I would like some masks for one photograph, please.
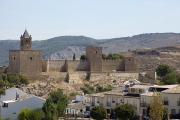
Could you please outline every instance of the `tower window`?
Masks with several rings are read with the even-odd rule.
[[[130,59],[129,60],[130,62]]]
[[[26,44],[28,42],[26,39]]]
[[[15,56],[14,59],[15,61]]]
[[[97,51],[96,52],[97,54]]]
[[[30,57],[30,60],[32,60],[32,57]]]

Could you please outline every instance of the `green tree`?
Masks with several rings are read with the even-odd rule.
[[[63,103],[65,102],[59,101],[58,100],[57,106],[58,116],[60,117],[64,116],[66,107],[67,106]]]
[[[76,92],[72,92],[72,94],[71,92],[69,96],[73,96],[80,95],[80,93]]]
[[[107,117],[107,113],[106,109],[100,106],[97,106],[93,107],[90,111],[90,115],[93,119],[100,120],[105,119]]]
[[[152,120],[162,120],[163,118],[165,109],[162,103],[162,99],[161,98],[160,93],[159,93],[155,91],[153,94],[153,97],[150,101],[149,108],[147,108],[147,114],[150,118]]]
[[[157,75],[161,77],[162,77],[171,72],[172,72],[172,70],[169,66],[164,64],[160,64],[156,69]]]
[[[56,89],[58,90],[55,90],[49,93],[49,97],[52,99],[53,103],[57,104],[58,100],[59,101],[65,102],[63,103],[67,106],[69,102],[68,99],[67,95],[63,94],[63,91],[60,89]]]
[[[135,110],[133,106],[129,104],[122,104],[124,105],[119,105],[115,107],[114,112],[115,112],[115,116],[120,119],[127,120],[129,120],[134,117],[135,113]]]
[[[102,59],[107,59],[107,55],[106,54],[102,54]]]
[[[166,120],[168,115],[168,111],[164,106],[163,115],[163,120]],[[147,110],[147,116],[150,117],[150,108],[151,110],[150,105],[148,105],[147,108],[146,112]]]
[[[2,88],[0,88],[0,95],[5,95],[5,90]]]
[[[172,72],[167,74],[162,78],[161,82],[166,85],[176,84],[180,83],[180,77],[179,73],[175,72]]]
[[[38,108],[30,111],[28,116],[28,120],[41,120],[44,113],[43,112],[41,108]]]
[[[53,120],[54,113],[55,115],[57,111],[55,108],[55,105],[52,100],[53,99],[49,98],[47,99],[46,100],[46,101],[43,105],[42,110],[45,114],[46,119],[49,120]]]
[[[84,55],[81,55],[80,60],[85,60],[86,59],[86,55],[82,54]]]
[[[18,114],[17,118],[19,119],[17,120],[28,120],[29,113],[31,112],[31,109],[27,108],[23,108]]]

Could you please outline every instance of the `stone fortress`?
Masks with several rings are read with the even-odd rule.
[[[118,76],[122,77],[124,76],[139,79],[139,74],[137,71],[137,66],[134,61],[134,57],[127,57],[126,56],[124,60],[103,60],[102,57],[102,47],[100,47],[90,46],[86,47],[86,60],[43,60],[42,57],[42,50],[33,50],[31,49],[32,41],[32,37],[28,33],[26,29],[24,33],[20,38],[20,50],[10,50],[9,53],[9,65],[5,70],[1,68],[1,72],[7,72],[18,73],[27,76],[45,76],[48,78],[58,79],[60,81],[65,81],[69,83],[78,83],[83,81],[84,80],[92,80],[90,81],[104,79],[104,77],[111,76]]]

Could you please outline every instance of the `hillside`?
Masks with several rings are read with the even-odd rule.
[[[85,47],[93,44],[94,45],[103,47],[103,53],[116,53],[125,52],[129,50],[143,49],[152,48],[158,48],[162,47],[171,46],[180,42],[180,34],[176,33],[153,33],[149,34],[143,34],[137,35],[130,37],[117,38],[109,39],[103,39],[99,40],[83,36],[62,36],[49,39],[40,41],[33,41],[33,49],[42,50],[43,52],[43,59],[72,59],[73,53],[74,55],[75,52],[77,60],[79,58],[81,54],[85,54]],[[19,48],[19,40],[0,40],[0,52],[1,50],[0,59],[0,65],[3,66],[7,66],[8,64],[8,51],[11,50],[18,50]]]

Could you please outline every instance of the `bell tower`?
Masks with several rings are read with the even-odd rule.
[[[27,31],[26,29],[23,35],[21,35],[20,40],[20,49],[23,50],[31,50],[31,45],[32,41],[31,43],[32,38],[30,34],[30,37]]]

